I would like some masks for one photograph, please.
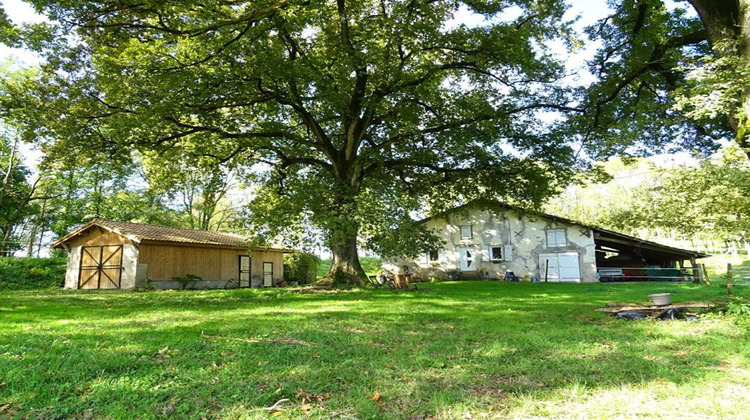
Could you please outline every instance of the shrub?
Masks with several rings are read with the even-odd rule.
[[[734,297],[729,299],[730,300],[725,309],[726,314],[735,316],[740,317],[750,317],[750,300],[745,299],[741,298]]]
[[[197,282],[202,280],[202,278],[196,275],[192,274],[188,274],[184,276],[174,277],[173,276],[172,280],[177,281],[181,285],[181,289],[184,290],[194,287]]]
[[[66,270],[66,258],[32,258],[0,257],[0,289],[10,290],[33,289],[39,289],[59,287],[63,284]]]
[[[307,253],[284,254],[284,280],[289,281],[296,281],[300,284],[305,284],[310,283],[316,280],[317,273],[321,260],[316,255]]]

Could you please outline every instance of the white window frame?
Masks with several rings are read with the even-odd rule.
[[[439,250],[429,250],[426,255],[426,259],[428,263],[434,262],[438,262],[439,260],[440,254]],[[430,258],[432,257],[432,253],[435,253],[435,258]]]
[[[503,245],[492,245],[488,247],[488,254],[489,261],[496,262],[501,261],[505,261],[505,246]],[[494,255],[493,250],[499,248],[500,250],[500,258],[495,258]]]
[[[553,229],[548,229],[546,232],[546,240],[548,248],[559,248],[567,246],[567,229],[563,228],[555,228]],[[553,240],[550,240],[552,236]]]
[[[473,239],[473,226],[469,224],[467,225],[461,225],[459,226],[459,230],[460,238],[463,240],[469,239]],[[464,235],[464,228],[468,228],[468,236]]]

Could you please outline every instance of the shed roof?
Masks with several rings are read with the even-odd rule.
[[[125,237],[136,243],[140,243],[144,241],[165,242],[173,242],[187,244],[196,244],[233,247],[246,247],[249,239],[238,235],[216,232],[172,227],[168,226],[146,224],[96,219],[59,239],[52,244],[52,248],[61,248],[65,242],[94,226],[96,226]]]

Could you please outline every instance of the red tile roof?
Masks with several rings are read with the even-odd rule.
[[[145,224],[107,220],[95,219],[84,226],[64,236],[52,244],[53,249],[59,247],[66,241],[93,226],[98,226],[136,242],[148,241],[173,242],[222,246],[241,247],[246,246],[249,239],[238,235],[208,231],[179,228],[167,226]]]

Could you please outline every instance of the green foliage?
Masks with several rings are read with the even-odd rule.
[[[203,279],[196,275],[192,274],[188,274],[184,276],[173,277],[172,280],[177,281],[180,285],[182,290],[186,290],[195,286],[196,282],[200,281]]]
[[[0,257],[0,289],[7,290],[59,288],[64,280],[66,269],[66,258],[28,258]]]
[[[300,252],[295,252],[297,253],[284,254],[284,280],[289,281],[296,281],[300,284],[307,284],[316,281],[319,266],[321,261],[320,258],[313,254]]]
[[[743,318],[750,318],[750,299],[743,298],[739,297],[730,297],[730,300],[725,308],[724,312],[729,315],[738,317]]]
[[[684,165],[658,166],[645,160],[628,163],[620,161],[610,161],[603,165],[613,178],[610,182],[572,188],[551,202],[547,209],[551,212],[594,225],[636,235],[644,231],[657,232],[665,236],[732,241],[749,239],[750,223],[750,160],[735,146],[729,145],[710,158],[698,161],[697,165]]]
[[[48,149],[64,155],[84,147],[119,155],[132,150],[184,160],[205,158],[245,173],[259,187],[249,208],[250,228],[262,242],[292,233],[291,240],[306,239],[302,227],[314,226],[338,258],[343,278],[359,277],[356,248],[359,242],[383,252],[401,252],[407,248],[383,234],[390,229],[404,229],[414,211],[479,195],[535,201],[555,190],[575,164],[572,148],[555,124],[540,124],[540,113],[548,110],[569,111],[567,89],[551,84],[563,75],[563,67],[549,50],[547,40],[570,37],[569,24],[561,20],[566,7],[561,0],[501,2],[416,2],[357,0],[333,2],[249,2],[238,4],[209,0],[198,5],[178,2],[140,4],[122,9],[93,1],[69,2],[38,1],[35,6],[53,20],[57,37],[72,31],[77,36],[41,46],[50,61],[39,90],[45,104],[29,113],[27,127],[57,140]],[[476,26],[453,24],[457,15],[468,12],[482,22]],[[415,243],[429,236],[413,235]]]

